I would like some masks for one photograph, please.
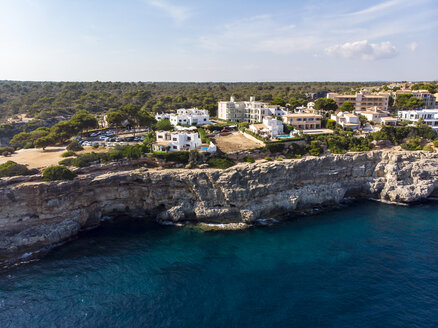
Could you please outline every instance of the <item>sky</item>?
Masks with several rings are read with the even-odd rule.
[[[65,81],[327,81],[413,81],[438,79],[438,0],[432,0],[243,0],[4,0],[0,0],[0,80]]]

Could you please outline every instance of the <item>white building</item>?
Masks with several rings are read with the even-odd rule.
[[[160,131],[156,131],[156,142],[153,146],[153,151],[176,151],[191,150],[200,147],[202,143],[200,138],[198,132],[176,132]]]
[[[402,120],[417,122],[421,119],[425,122],[424,123],[431,127],[437,132],[438,132],[438,109],[425,109],[421,110],[407,110],[399,111],[398,114],[399,118]]]
[[[161,113],[154,115],[157,121],[165,119],[169,119],[173,126],[182,125],[198,125],[196,126],[207,124],[211,124],[209,115],[208,110],[202,110],[195,108],[189,109],[178,109],[176,113]]]
[[[349,128],[353,130],[357,130],[360,126],[360,123],[359,118],[357,115],[349,113],[350,112],[339,112],[339,113],[331,115],[331,119],[334,120],[344,128]]]
[[[260,102],[255,100],[255,97],[250,97],[249,101],[236,102],[234,97],[230,97],[230,101],[222,101],[218,103],[218,116],[220,119],[233,121],[238,122],[252,122],[250,123],[262,122],[264,117],[273,115],[278,116],[284,115],[284,110],[280,110],[280,106],[275,106],[275,108],[270,108],[267,103]]]
[[[264,118],[263,119],[262,123],[258,124],[254,124],[250,125],[249,130],[254,133],[261,135],[273,137],[284,134],[283,133],[283,126],[282,122],[272,117],[268,116]]]

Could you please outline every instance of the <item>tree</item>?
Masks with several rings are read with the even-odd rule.
[[[109,125],[117,128],[122,126],[122,124],[127,118],[125,114],[118,110],[110,110],[112,111],[108,112],[106,119]]]
[[[156,138],[154,133],[150,132],[145,137],[143,141],[143,144],[147,146],[149,151],[151,151],[151,145],[155,142]]]
[[[59,122],[52,127],[51,129],[51,133],[50,133],[53,137],[54,141],[62,143],[66,140],[73,136],[78,132],[79,132],[78,127],[78,126],[73,125],[68,119],[67,121],[63,121]]]
[[[286,105],[286,101],[283,99],[279,97],[277,97],[269,103],[272,105],[279,105],[283,107]]]
[[[53,145],[55,142],[52,136],[50,135],[39,138],[34,143],[34,144],[36,148],[42,148],[43,150],[44,151],[46,147]]]
[[[168,131],[172,130],[173,128],[172,124],[171,124],[169,119],[164,119],[159,121],[158,121],[155,126],[157,130],[161,130]]]
[[[344,112],[349,111],[347,112],[352,112],[354,109],[354,105],[353,103],[349,101],[346,101],[340,106],[339,111]]]
[[[151,113],[147,112],[145,108],[142,108],[138,113],[138,125],[142,127],[150,127],[154,126],[157,122],[155,118],[153,117]]]
[[[314,109],[318,111],[328,112],[332,112],[336,111],[338,107],[336,103],[333,99],[325,98],[318,98],[315,102],[315,104]]]
[[[74,140],[65,148],[69,151],[80,151],[84,149],[79,143],[78,140]]]
[[[397,108],[402,109],[413,109],[422,107],[424,104],[423,100],[415,97],[411,94],[399,94],[401,95],[397,95],[395,103]]]
[[[79,131],[87,130],[91,128],[97,128],[98,126],[98,122],[94,115],[93,115],[86,110],[79,110],[70,120],[71,125],[76,129]]]

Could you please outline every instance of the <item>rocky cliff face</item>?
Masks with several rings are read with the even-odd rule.
[[[18,257],[22,254],[64,241],[77,234],[81,228],[98,225],[102,216],[121,213],[159,220],[212,222],[217,223],[252,222],[258,218],[321,205],[337,204],[345,197],[370,197],[389,201],[411,203],[428,197],[438,190],[438,154],[419,152],[374,151],[374,152],[324,156],[278,162],[242,164],[226,170],[199,169],[189,170],[141,170],[85,175],[72,181],[64,182],[42,182],[35,178],[16,178],[0,182],[0,261]]]

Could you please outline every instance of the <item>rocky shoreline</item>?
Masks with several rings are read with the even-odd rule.
[[[423,200],[438,192],[438,153],[381,150],[364,153],[349,153],[342,155],[330,155],[300,159],[238,165],[227,170],[205,169],[177,169],[151,170],[143,168],[134,170],[85,174],[72,181],[54,182],[42,182],[37,176],[11,178],[0,181],[0,263],[19,258],[25,254],[43,249],[70,239],[83,229],[98,226],[104,216],[122,214],[143,217],[147,219],[173,223],[186,222],[219,225],[229,224],[238,226],[251,225],[259,219],[320,206],[338,205],[345,197],[370,198],[388,202],[409,203]]]

